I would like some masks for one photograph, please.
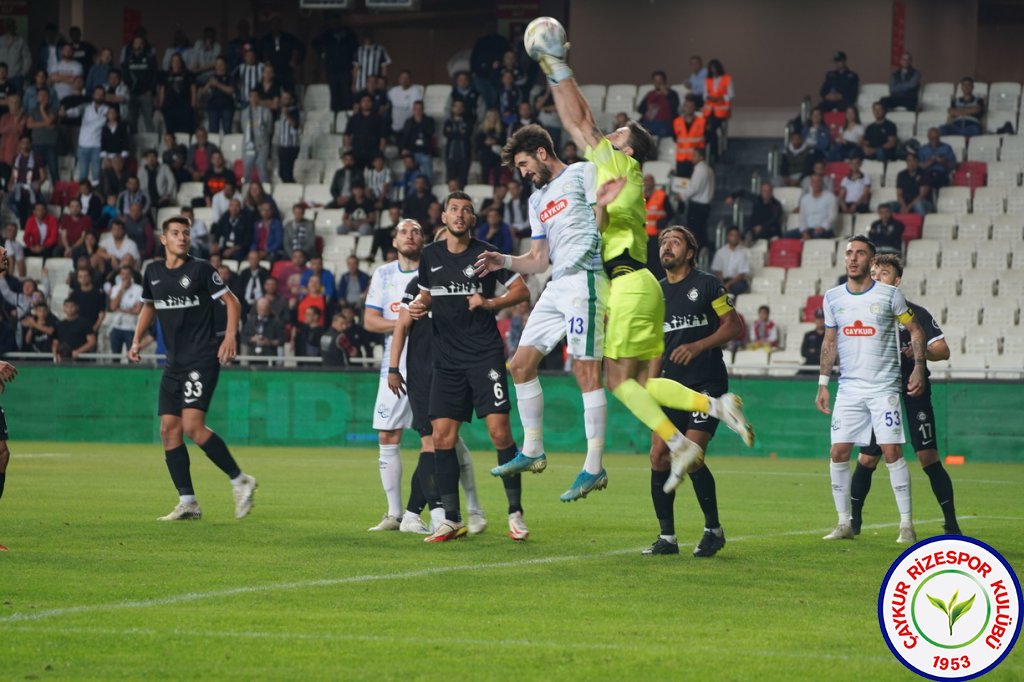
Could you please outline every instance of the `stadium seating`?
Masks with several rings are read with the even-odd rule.
[[[803,241],[799,239],[776,239],[769,245],[768,260],[768,265],[772,267],[787,268],[794,268],[799,267],[803,245]]]
[[[971,193],[970,188],[966,187],[952,186],[947,186],[940,190],[936,206],[938,213],[953,213],[957,214],[968,213],[970,210],[970,203]]]
[[[916,214],[895,214],[894,218],[904,224],[904,231],[902,237],[904,244],[912,240],[921,238],[923,229],[923,216]]]
[[[968,242],[975,242],[984,240],[988,240],[991,221],[988,215],[976,213],[957,216],[957,228],[956,232],[958,240]]]
[[[930,82],[923,85],[920,98],[920,108],[922,112],[927,111],[937,111],[942,112],[944,118],[954,92],[954,87],[953,83],[940,82]]]

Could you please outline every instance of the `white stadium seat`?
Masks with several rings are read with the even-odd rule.
[[[970,212],[970,199],[971,195],[970,188],[958,186],[948,186],[940,189],[936,207],[939,213],[948,213],[961,214]]]
[[[976,187],[972,204],[973,213],[992,214],[1001,214],[1005,212],[1008,193],[1008,187],[992,186]]]

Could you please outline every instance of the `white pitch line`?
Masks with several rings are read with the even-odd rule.
[[[160,598],[68,607],[29,613],[16,613],[0,618],[0,623],[27,622],[78,614],[171,605],[248,594],[365,583],[389,580],[416,579],[428,576],[450,573],[524,567],[611,557],[639,552],[639,548],[628,548],[590,554],[566,555],[525,560],[451,566],[442,566],[395,573],[362,575],[336,578],[278,583],[182,594]],[[830,527],[812,530],[791,531],[760,535],[732,537],[727,539],[733,543],[775,537],[814,535],[830,531]],[[862,528],[867,530],[897,527],[898,523],[867,524]],[[936,523],[943,519],[918,520],[922,524]],[[982,518],[965,515],[962,519]]]
[[[38,452],[20,453],[16,452],[12,455],[12,459],[19,460],[25,459],[48,458],[56,458],[71,457],[70,453],[56,452]]]

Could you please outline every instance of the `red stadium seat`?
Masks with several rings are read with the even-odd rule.
[[[775,267],[792,268],[800,266],[803,243],[801,239],[777,239],[772,241],[769,247],[768,262],[768,266]]]
[[[983,162],[973,162],[965,161],[960,164],[953,176],[953,185],[960,186],[970,187],[972,191],[976,188],[987,185],[987,164]]]
[[[849,163],[843,161],[837,162],[828,162],[826,165],[826,175],[832,177],[833,181],[833,189],[838,193],[842,179],[846,177],[850,171]]]
[[[71,199],[78,197],[79,187],[78,182],[65,180],[63,181],[57,181],[54,185],[53,191],[51,196],[50,203],[62,206],[63,207],[67,206]]]
[[[845,123],[845,112],[839,111],[827,112],[823,114],[823,123],[828,126],[833,141],[839,140]]]
[[[813,295],[807,297],[803,312],[802,321],[805,322],[813,322],[815,318],[814,317],[816,311],[823,308],[823,304],[824,296],[820,295]]]
[[[912,240],[918,239],[922,238],[923,216],[911,213],[912,214],[895,214],[894,218],[903,223],[905,228],[902,237],[904,244]]]

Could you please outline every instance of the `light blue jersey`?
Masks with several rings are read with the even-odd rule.
[[[597,170],[591,162],[571,164],[543,187],[534,191],[529,200],[529,214],[533,239],[547,239],[552,267],[552,280],[576,272],[602,270],[602,263],[600,254],[601,242],[593,208],[596,203],[597,183]]]

